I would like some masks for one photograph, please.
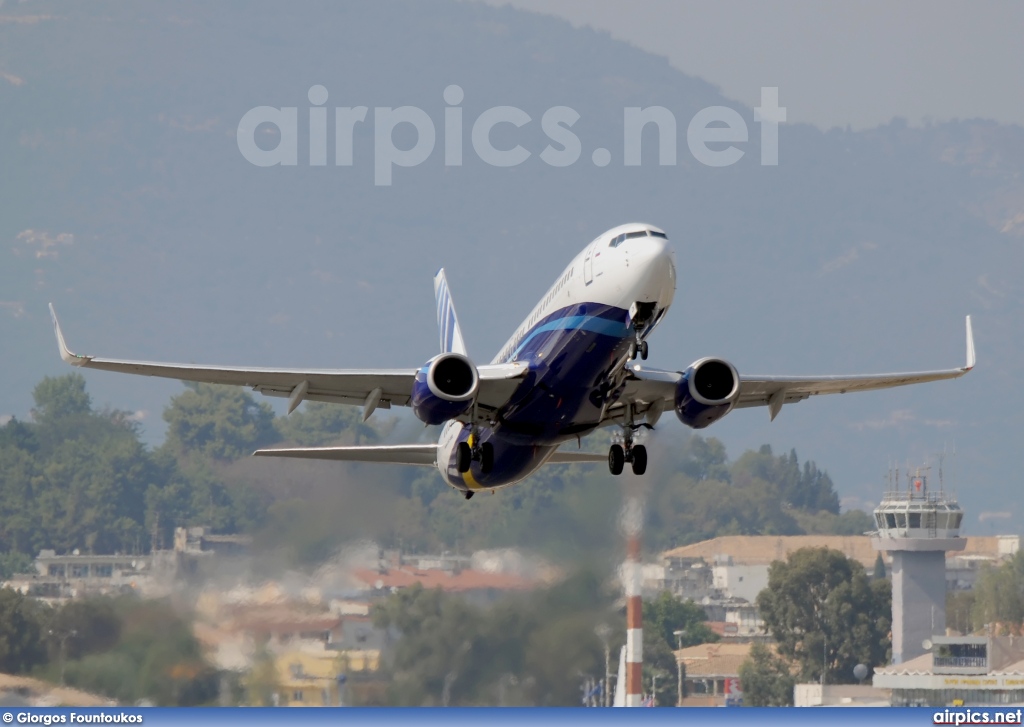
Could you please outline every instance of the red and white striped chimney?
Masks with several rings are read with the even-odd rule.
[[[627,557],[623,567],[623,582],[625,595],[627,600],[626,664],[625,707],[640,707],[642,700],[642,675],[643,653],[642,612],[641,588],[642,581],[640,540],[643,518],[643,508],[640,499],[636,497],[627,497],[621,519],[621,525],[627,541]]]

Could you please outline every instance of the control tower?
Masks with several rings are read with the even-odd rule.
[[[954,497],[946,495],[941,488],[935,493],[929,491],[926,474],[919,471],[909,476],[907,490],[900,490],[898,474],[896,478],[896,490],[887,492],[874,512],[877,529],[871,536],[874,549],[891,554],[892,602],[892,638],[893,664],[899,664],[926,653],[923,643],[934,635],[944,635],[946,626],[945,615],[945,552],[964,550],[967,541],[959,536],[963,512]]]

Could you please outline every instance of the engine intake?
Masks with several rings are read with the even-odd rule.
[[[479,376],[475,366],[464,354],[448,353],[433,358],[417,372],[410,402],[413,411],[420,420],[428,424],[439,424],[464,414],[471,406],[479,385]]]
[[[704,428],[721,418],[732,409],[739,395],[740,381],[738,373],[733,365],[721,359],[705,358],[695,362],[685,371],[676,391],[675,402],[675,410],[678,417],[684,424],[696,429]]]

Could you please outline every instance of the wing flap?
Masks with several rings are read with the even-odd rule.
[[[254,452],[252,456],[278,457],[341,461],[384,463],[424,466],[435,466],[438,446],[434,444],[412,444],[408,445],[350,446],[261,449]]]
[[[556,450],[544,464],[564,464],[587,463],[606,463],[609,457],[605,454],[602,454],[578,451]]]

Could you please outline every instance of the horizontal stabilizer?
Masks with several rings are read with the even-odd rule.
[[[546,462],[546,464],[601,463],[608,461],[608,455],[604,454],[576,451],[557,450]]]
[[[253,456],[267,456],[325,460],[386,463],[427,466],[435,466],[437,449],[437,444],[411,444],[407,445],[355,446],[261,449],[254,452]]]

